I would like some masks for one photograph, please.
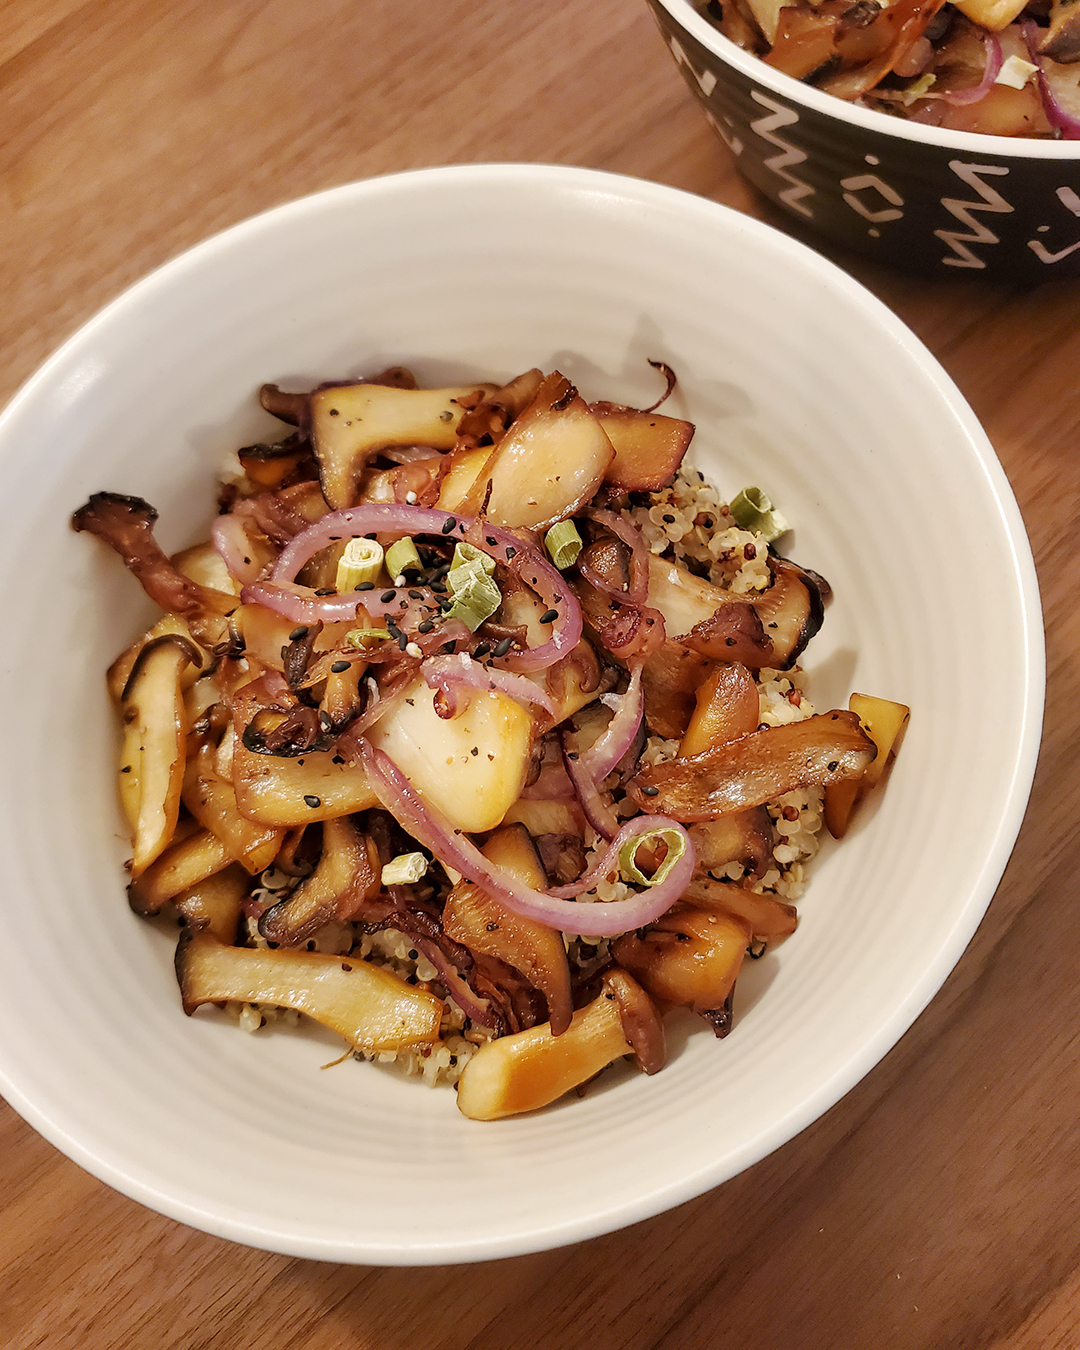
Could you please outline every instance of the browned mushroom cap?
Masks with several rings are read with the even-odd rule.
[[[360,959],[304,951],[230,947],[219,942],[207,932],[181,934],[174,961],[185,1013],[190,1014],[203,1003],[239,1002],[265,1004],[298,1010],[343,1036],[353,1048],[368,1054],[437,1040],[444,1007],[442,1001],[425,990],[411,985],[392,973]]]
[[[629,785],[629,795],[643,810],[668,815],[684,822],[708,820],[768,802],[787,792],[859,776],[876,755],[874,743],[861,729],[857,715],[849,711],[835,710],[794,723],[763,729],[689,758],[669,760],[644,769]]]
[[[591,1078],[613,1061],[631,1053],[652,1073],[662,1065],[662,1033],[658,1015],[646,996],[624,971],[610,971],[597,998],[575,1014],[567,1031],[556,1038],[546,1024],[494,1040],[480,1047],[467,1064],[458,1085],[458,1108],[472,1120],[493,1120],[541,1108]]]
[[[101,491],[92,495],[86,503],[73,514],[71,524],[76,531],[89,531],[111,547],[141,584],[149,597],[163,609],[184,616],[196,640],[209,647],[222,640],[225,630],[223,618],[237,608],[236,596],[200,585],[182,574],[162,551],[152,535],[158,512],[142,498]]]

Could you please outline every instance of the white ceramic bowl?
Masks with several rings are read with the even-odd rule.
[[[504,1256],[575,1241],[657,1213],[722,1182],[792,1137],[859,1080],[910,1025],[956,962],[991,898],[1022,818],[1035,762],[1042,696],[1042,632],[1033,566],[1019,515],[992,449],[953,385],[910,332],[850,278],[784,236],[707,201],[637,181],[559,167],[482,166],[425,171],[359,183],[288,205],[213,238],[133,287],[72,338],[22,390],[0,423],[0,495],[10,508],[2,537],[5,727],[0,1025],[0,1088],[21,1114],[75,1161],[129,1196],[195,1227],[271,1250],[340,1261],[417,1264]],[[671,408],[697,422],[696,459],[726,491],[761,484],[796,525],[792,555],[831,580],[836,595],[808,660],[819,707],[843,705],[852,686],[910,703],[912,725],[885,796],[841,847],[825,850],[805,898],[800,931],[741,981],[734,1034],[676,1036],[675,1058],[657,1078],[617,1073],[582,1099],[503,1124],[472,1124],[457,1113],[453,1095],[356,1062],[321,1070],[337,1048],[326,1039],[279,1032],[249,1036],[214,1015],[183,1016],[171,970],[173,940],[128,911],[121,865],[128,851],[114,797],[114,727],[101,672],[152,613],[134,582],[98,542],[68,530],[69,513],[98,488],[141,494],[161,508],[160,538],[172,549],[206,534],[221,457],[266,428],[254,394],[261,381],[313,380],[405,362],[434,382],[559,366],[591,396],[642,403],[658,391],[648,357],[670,362],[681,380]]]

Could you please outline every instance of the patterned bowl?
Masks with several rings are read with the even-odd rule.
[[[723,37],[690,0],[648,0],[661,31],[690,88],[747,180],[814,232],[879,262],[940,277],[974,274],[1000,282],[1037,282],[1080,277],[1080,141],[1055,141],[987,136],[920,125],[851,104],[782,74]]]

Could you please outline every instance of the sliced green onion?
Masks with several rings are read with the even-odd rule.
[[[381,873],[381,882],[383,886],[410,884],[417,882],[425,875],[428,867],[428,860],[421,852],[399,855],[383,866]]]
[[[460,567],[472,567],[479,565],[487,575],[493,575],[495,570],[495,561],[488,554],[465,542],[458,542],[455,547],[454,553],[451,565],[450,574]]]
[[[358,628],[349,631],[346,635],[346,641],[349,646],[362,649],[370,647],[381,641],[391,639],[391,634],[384,628]]]
[[[686,849],[685,837],[666,826],[629,839],[619,851],[619,868],[625,879],[640,885],[651,887],[662,883]],[[666,846],[666,856],[651,877],[643,874],[637,866],[635,860],[638,851],[644,844],[661,840]]]
[[[573,520],[567,519],[554,524],[545,534],[545,547],[556,568],[563,570],[575,563],[582,549],[582,540]]]
[[[374,582],[382,569],[384,554],[382,546],[375,540],[360,537],[349,540],[338,563],[335,584],[337,591],[343,593],[354,590],[363,582]]]
[[[767,542],[772,542],[791,527],[789,523],[774,507],[770,499],[759,487],[750,485],[744,488],[729,502],[729,512],[740,528],[761,534]]]
[[[461,619],[473,632],[500,607],[502,599],[498,586],[481,568],[463,567],[452,571],[447,576],[448,587],[453,597],[453,603],[445,617]]]
[[[414,542],[411,537],[406,536],[392,544],[386,551],[385,560],[387,570],[392,579],[402,576],[408,571],[418,571],[422,569],[422,564]]]

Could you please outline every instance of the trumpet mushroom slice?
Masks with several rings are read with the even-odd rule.
[[[453,449],[457,439],[457,427],[465,411],[460,400],[473,400],[478,393],[492,390],[493,386],[480,385],[435,389],[405,389],[388,385],[356,383],[317,390],[310,395],[311,434],[324,496],[332,510],[353,505],[364,468],[375,453],[384,447],[419,445],[442,451]]]
[[[235,1001],[293,1008],[341,1035],[354,1050],[369,1054],[437,1041],[444,1008],[442,1001],[422,988],[411,986],[395,974],[357,958],[302,951],[228,947],[207,933],[183,933],[177,946],[175,965],[185,1013],[190,1014],[203,1003]]]
[[[748,669],[740,664],[719,664],[697,690],[695,708],[679,746],[678,757],[685,758],[707,750],[755,730],[759,722],[760,700],[756,684]]]
[[[551,928],[514,912],[472,882],[463,881],[454,887],[446,901],[442,922],[447,935],[475,952],[495,957],[520,972],[546,999],[551,1035],[559,1036],[568,1028],[572,1014],[570,978],[565,949],[559,934]],[[540,891],[548,885],[547,877],[527,828],[518,824],[502,827],[491,836],[481,850],[485,858],[510,871],[525,884]]]
[[[285,946],[295,946],[303,943],[329,922],[348,920],[364,901],[379,892],[381,868],[378,851],[373,841],[362,833],[349,816],[326,820],[323,826],[322,852],[316,870],[285,900],[267,910],[258,922],[262,937]]]
[[[678,757],[683,758],[704,752],[754,731],[758,724],[760,699],[757,686],[749,671],[742,665],[721,663],[698,689],[695,709],[679,747]],[[705,872],[720,868],[731,862],[739,863],[751,877],[762,876],[772,859],[773,834],[771,821],[764,806],[756,806],[713,820],[698,822],[690,830],[699,871]]]
[[[191,930],[205,930],[218,940],[231,946],[237,939],[243,903],[250,886],[250,878],[239,864],[233,864],[195,884],[174,897],[174,904]]]
[[[129,903],[134,911],[142,915],[158,914],[164,905],[184,891],[223,869],[233,861],[225,845],[209,830],[198,829],[177,839],[138,877],[131,882],[128,888]]]
[[[741,663],[754,670],[765,666],[788,670],[823,623],[824,606],[821,586],[812,575],[785,559],[769,558],[772,585],[764,591],[743,595],[721,589],[677,564],[653,555],[649,560],[648,603],[663,615],[668,637],[709,658]]]
[[[188,728],[182,678],[188,666],[201,666],[201,657],[188,639],[170,634],[150,640],[138,653],[121,695],[120,708],[123,730],[119,779],[121,800],[133,830],[134,848],[131,871],[138,878],[169,844],[178,821]]]
[[[629,784],[629,795],[645,811],[667,815],[684,822],[709,820],[771,801],[788,791],[859,777],[877,753],[873,742],[860,727],[858,717],[850,711],[834,710],[802,721],[760,730],[686,759],[669,760],[646,768]]]
[[[613,459],[614,450],[601,425],[570,381],[556,371],[545,377],[532,402],[519,415],[495,447],[464,498],[461,509],[476,509],[487,499],[485,517],[497,526],[543,529],[579,510],[596,493]]]
[[[469,1060],[458,1083],[458,1105],[463,1114],[473,1120],[494,1120],[535,1110],[552,1103],[571,1089],[589,1080],[615,1060],[632,1053],[646,1073],[659,1071],[664,1061],[662,1024],[645,991],[625,972],[614,968],[605,975],[601,992],[594,1001],[574,1014],[568,1030],[555,1037],[548,1023],[486,1043]]]
[[[188,764],[184,776],[182,798],[185,807],[200,824],[220,838],[232,856],[252,875],[259,873],[273,861],[282,841],[284,830],[256,823],[240,813],[232,784],[219,777],[214,768],[216,753],[212,746],[205,744]]]
[[[769,943],[777,942],[791,935],[798,925],[798,914],[795,906],[782,901],[771,895],[752,891],[739,884],[721,881],[708,877],[695,877],[683,893],[683,901],[694,908],[716,914],[729,916],[742,924],[754,940]]]
[[[695,431],[694,423],[651,412],[597,403],[592,408],[614,449],[614,457],[605,474],[605,482],[619,491],[657,491],[671,482],[681,464]]]
[[[645,659],[642,672],[645,719],[649,727],[658,735],[667,739],[679,739],[685,734],[696,704],[696,691],[714,665],[710,659],[670,639]]]
[[[639,935],[631,932],[618,939],[611,949],[616,960],[637,979],[651,996],[667,1004],[688,1007],[711,1023],[718,1036],[730,1030],[730,1015],[727,1005],[744,958],[750,934],[740,921],[728,915],[711,913],[679,905]]]

